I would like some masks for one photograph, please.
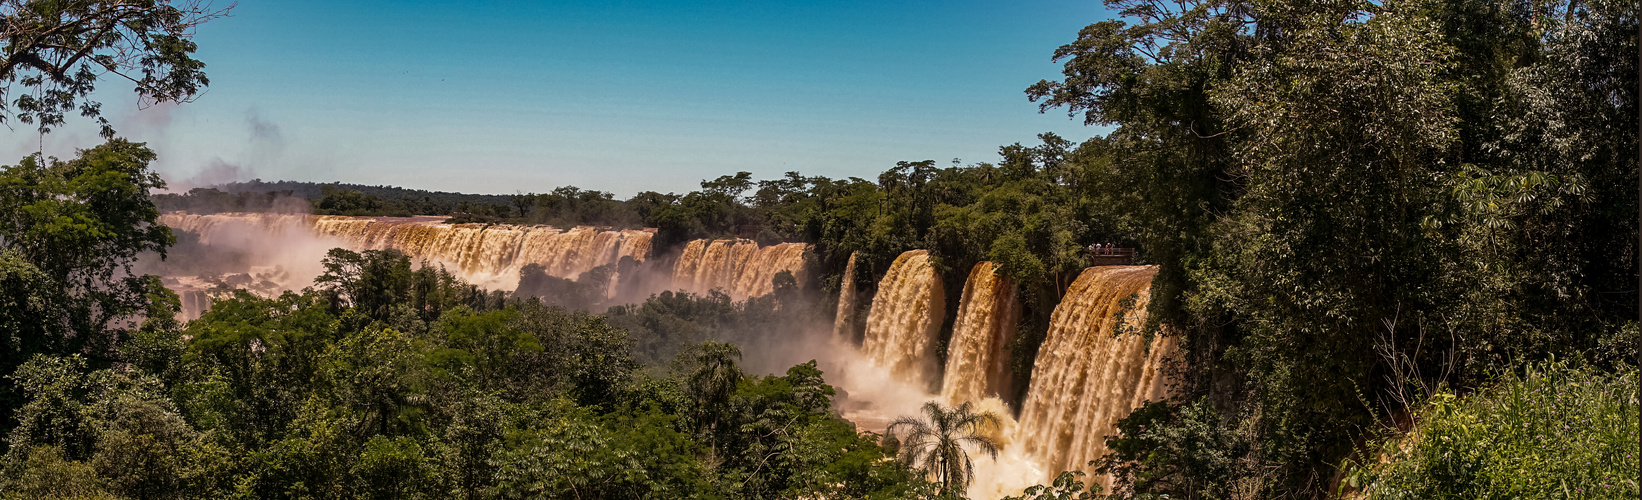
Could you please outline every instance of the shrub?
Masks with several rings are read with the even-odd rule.
[[[1415,429],[1407,435],[1381,441],[1371,463],[1353,465],[1343,487],[1361,489],[1360,497],[1393,499],[1412,498],[1636,498],[1638,494],[1638,411],[1636,370],[1605,374],[1592,368],[1558,362],[1529,364],[1521,373],[1511,373],[1496,387],[1460,398],[1446,391],[1430,398],[1419,413]]]

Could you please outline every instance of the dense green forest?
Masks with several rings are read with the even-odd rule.
[[[792,367],[779,377],[744,374],[735,345],[708,341],[691,344],[666,368],[641,366],[630,334],[615,324],[667,322],[693,331],[734,322],[751,311],[731,307],[711,325],[680,325],[678,317],[641,309],[610,319],[481,291],[434,267],[413,268],[408,257],[393,251],[335,251],[329,254],[319,287],[266,300],[243,292],[185,326],[167,318],[177,300],[160,289],[149,289],[150,305],[161,311],[127,334],[113,354],[119,362],[78,354],[33,356],[10,369],[10,390],[28,402],[13,410],[4,473],[6,497],[147,498],[697,498],[850,497],[909,498],[925,496],[931,488],[868,435],[829,411],[833,392],[813,362]],[[47,323],[54,311],[13,312],[9,320]],[[719,306],[713,299],[667,294],[657,300]]]
[[[936,260],[952,305],[972,264],[992,260],[1017,284],[1024,312],[1011,350],[1016,382],[1025,388],[1053,308],[1088,261],[1079,249],[1098,242],[1137,248],[1140,261],[1158,266],[1144,335],[1179,339],[1171,399],[1148,404],[1123,420],[1101,467],[1117,477],[1114,494],[1134,498],[1321,498],[1347,493],[1378,498],[1636,497],[1637,493],[1638,215],[1638,8],[1633,1],[1160,2],[1109,0],[1119,18],[1090,25],[1051,56],[1064,63],[1064,77],[1030,86],[1027,98],[1112,131],[1079,144],[1052,134],[1000,148],[997,163],[902,161],[872,179],[726,174],[687,194],[643,192],[623,201],[609,193],[562,186],[545,194],[485,196],[337,185],[265,182],[164,196],[145,146],[115,139],[66,160],[29,156],[0,174],[0,424],[7,433],[0,489],[14,496],[265,497],[897,498],[940,495],[926,475],[898,461],[899,444],[858,432],[831,407],[832,390],[812,363],[766,377],[741,369],[740,351],[792,317],[828,319],[842,280],[868,291],[900,252],[927,248]],[[518,297],[474,287],[392,252],[333,251],[315,288],[269,300],[241,294],[187,325],[171,320],[178,300],[153,277],[125,273],[140,252],[164,252],[175,237],[153,222],[161,210],[276,210],[284,198],[314,213],[365,215],[438,214],[472,221],[655,227],[658,256],[693,238],[730,236],[814,244],[811,281],[753,301],[669,293],[595,314],[564,309],[588,303],[575,284],[527,273]],[[1082,490],[1070,473],[1026,496],[1045,499]],[[842,275],[850,254],[858,257],[855,275]]]
[[[327,215],[346,215],[401,216],[462,213],[479,214],[484,217],[507,218],[514,216],[513,196],[470,194],[430,191],[384,186],[286,181],[266,182],[258,180],[228,183],[209,187],[194,188],[182,193],[158,193],[152,196],[155,203],[163,212],[180,211],[203,214],[227,212],[303,212]]]

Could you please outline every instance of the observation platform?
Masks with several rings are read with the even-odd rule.
[[[1135,248],[1102,247],[1086,247],[1084,251],[1092,266],[1134,265]]]

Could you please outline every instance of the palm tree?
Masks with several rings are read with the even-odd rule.
[[[704,401],[721,402],[727,399],[733,392],[742,375],[737,363],[743,354],[736,345],[724,342],[706,341],[699,345],[695,353],[696,369],[690,374],[688,384],[692,395]]]
[[[742,373],[737,364],[742,355],[738,347],[730,343],[707,341],[699,345],[695,350],[694,359],[696,366],[689,376],[687,382],[688,392],[698,401],[698,423],[708,429],[710,437],[722,419],[722,414],[742,377]]]
[[[927,476],[934,475],[943,496],[956,496],[967,487],[973,478],[973,465],[967,447],[972,446],[996,459],[998,451],[995,441],[982,434],[988,429],[1000,426],[999,417],[990,411],[976,413],[969,401],[955,407],[945,407],[931,400],[923,405],[922,412],[927,420],[902,415],[885,432],[899,443],[898,457],[902,463],[922,472]]]

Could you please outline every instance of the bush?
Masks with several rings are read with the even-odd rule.
[[[1394,499],[1411,498],[1636,498],[1638,494],[1638,409],[1636,372],[1603,373],[1588,367],[1574,367],[1563,361],[1531,364],[1521,373],[1510,373],[1499,386],[1461,398],[1445,391],[1431,398],[1419,413],[1415,429],[1406,436],[1382,441],[1371,464],[1355,464],[1343,486],[1348,489],[1361,488],[1361,497]]]

